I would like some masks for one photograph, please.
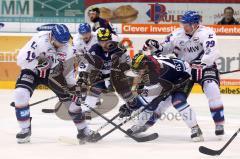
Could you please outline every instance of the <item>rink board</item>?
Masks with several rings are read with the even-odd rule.
[[[25,34],[23,33],[19,34],[9,33],[1,34],[0,39],[1,46],[0,51],[0,89],[13,89],[15,85],[15,81],[19,73],[19,68],[16,64],[16,58],[19,51],[30,38],[33,34]],[[218,67],[221,72],[232,70],[240,69],[240,47],[239,43],[240,37],[234,36],[218,36],[218,44],[220,52],[220,56],[217,62]],[[144,41],[148,39],[150,35],[137,35],[119,34],[119,40],[123,42],[124,45],[128,47],[128,52],[132,58],[135,54],[141,50]],[[234,73],[221,76],[222,81],[221,88],[222,93],[231,94],[240,94],[240,73]],[[151,38],[161,41],[165,38],[165,35],[151,35]],[[201,93],[202,91],[200,86],[196,86],[192,89],[194,93]]]

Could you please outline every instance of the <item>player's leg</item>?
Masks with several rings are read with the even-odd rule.
[[[215,128],[215,134],[218,135],[224,135],[224,110],[223,103],[221,99],[220,91],[219,87],[217,83],[213,81],[205,81],[203,85],[203,89],[205,94],[208,99],[209,106],[212,117],[214,121],[216,127]]]
[[[82,98],[74,96],[76,97],[73,97],[72,102],[70,106],[68,111],[74,123],[77,128],[78,132],[77,138],[79,139],[80,143],[91,142],[95,142],[100,136],[100,134],[98,133],[94,133],[89,127],[86,122],[85,110],[84,112],[82,109],[81,99]],[[87,101],[90,99],[85,99],[88,100],[84,102],[88,102],[86,103],[91,104]]]
[[[89,142],[95,142],[100,136],[100,134],[98,132],[97,134],[92,131],[88,126],[85,120],[86,119],[85,114],[90,110],[84,105],[87,105],[93,108],[95,108],[99,98],[102,92],[102,86],[104,83],[104,81],[92,86],[83,104],[81,101],[79,97],[75,97],[71,104],[69,108],[69,113],[72,118],[74,123],[76,126],[78,130],[78,133],[77,138],[79,139],[80,143]]]
[[[14,97],[15,107],[16,117],[19,124],[19,126],[21,130],[16,136],[18,143],[26,143],[30,141],[31,131],[31,119],[30,114],[29,101],[34,89],[35,89],[37,85],[36,82],[36,77],[35,73],[30,70],[22,70],[20,76],[17,81],[16,83],[16,87],[14,91]]]
[[[191,128],[191,139],[196,142],[202,141],[204,140],[202,134],[202,132],[198,124],[197,125],[196,114],[194,110],[193,110],[187,102],[187,99],[193,87],[195,81],[189,80],[186,84],[177,90],[172,95],[172,103],[174,107],[181,115],[183,120],[188,127]]]
[[[164,101],[160,102],[157,108],[152,114],[149,119],[149,117],[150,113],[146,112],[144,112],[140,115],[144,116],[140,118],[139,122],[145,123],[144,125],[138,128],[138,131],[136,128],[136,132],[141,132],[146,131],[149,127],[153,126],[156,122],[167,109],[168,108],[173,105],[179,112],[182,116],[184,122],[192,129],[192,133],[191,138],[195,141],[199,141],[203,140],[202,135],[202,133],[197,123],[195,113],[186,101],[187,98],[192,89],[193,83],[194,82],[190,81],[184,86],[185,87],[179,88],[178,93],[173,93],[173,95],[169,97]],[[142,124],[137,124],[140,125]]]
[[[59,86],[50,81],[46,82],[45,81],[45,85],[48,85],[52,91],[56,93],[59,98],[60,102],[72,101],[66,103],[72,103],[69,105],[68,112],[74,123],[77,128],[78,132],[77,138],[80,140],[80,143],[84,143],[87,141],[92,142],[90,141],[94,141],[94,137],[96,138],[98,134],[95,135],[88,127],[88,126],[85,120],[85,115],[86,111],[88,111],[81,102],[82,102],[82,97],[78,97],[74,95],[72,98],[71,98],[69,94],[64,94],[62,88],[59,88]],[[91,107],[95,107],[97,100],[98,97],[94,97],[92,94],[94,93],[90,94],[88,94],[86,98],[84,103],[90,105]],[[56,81],[60,81],[58,82],[64,85],[62,86],[66,85],[65,78],[62,74],[58,74],[60,75],[54,77]],[[68,80],[68,87],[74,86],[75,85],[75,81],[73,80]],[[86,94],[87,89],[85,89],[81,88],[81,93]],[[95,93],[100,95],[101,92],[97,92],[97,90]],[[92,88],[91,90],[96,90]],[[83,91],[84,89],[84,93]]]
[[[215,123],[215,133],[217,136],[221,136],[224,135],[224,108],[222,100],[219,86],[219,82],[220,80],[218,74],[218,70],[214,68],[208,68],[203,71],[203,78],[201,84],[202,84],[202,88],[208,100],[208,102],[212,117]]]
[[[104,80],[102,79],[100,79],[98,83],[97,81],[96,83],[92,85],[88,93],[86,93],[87,96],[85,98],[84,103],[92,107],[92,108],[96,108],[94,107],[99,106],[99,101],[101,105],[100,99],[101,101],[101,96],[102,92],[106,89]],[[91,111],[87,107],[83,105],[82,108],[84,112],[88,112]]]
[[[139,101],[142,101],[138,103],[140,103],[140,107],[143,106],[148,106],[148,108],[139,115],[136,124],[131,127],[130,129],[133,135],[134,134],[138,134],[138,133],[146,131],[148,128],[154,124],[159,116],[159,114],[155,113],[155,111],[159,106],[159,102],[153,102],[154,99],[158,97],[161,91],[161,88],[159,84],[155,84],[157,85],[147,86],[145,86],[143,87],[141,95],[138,96]]]
[[[165,109],[165,105],[164,103],[166,103],[165,100],[161,102],[153,102],[154,99],[158,97],[161,92],[162,89],[160,84],[156,84],[154,85],[148,86],[144,86],[141,91],[141,95],[139,96],[142,102],[141,103],[142,105],[140,106],[148,105],[148,109],[147,109],[141,113],[138,117],[138,119],[135,125],[133,125],[130,129],[132,133],[133,134],[137,134],[145,131],[156,123],[157,119],[159,119],[161,113],[160,109],[161,110]],[[167,97],[166,101],[169,101]],[[167,107],[169,105],[167,104],[166,104]]]
[[[133,134],[137,134],[145,131],[155,124],[156,122],[167,109],[168,108],[172,105],[178,110],[181,115],[183,120],[190,129],[191,127],[192,132],[191,137],[193,141],[197,142],[198,141],[203,141],[202,132],[197,123],[196,118],[196,114],[188,104],[186,101],[186,95],[185,95],[181,93],[175,93],[171,98],[171,96],[166,99],[166,100],[159,103],[158,107],[154,112],[148,111],[144,111],[144,112],[140,114],[139,119],[137,124],[131,127],[131,129],[133,132]]]
[[[172,96],[172,103],[174,107],[180,114],[182,118],[185,123],[191,130],[191,139],[196,142],[201,141],[203,141],[202,132],[199,126],[198,125],[196,118],[196,114],[195,112],[190,106],[187,102],[187,95],[185,93],[181,92],[175,92]]]
[[[132,130],[132,134],[138,134],[146,131],[156,123],[159,118],[161,118],[161,116],[167,109],[168,108],[172,105],[171,102],[171,96],[169,96],[166,100],[159,103],[157,107],[158,108],[153,111],[147,110],[141,113],[138,118],[137,123],[130,128]]]
[[[80,69],[81,72],[79,72],[79,79],[87,80],[89,77],[88,71],[87,73],[85,69]],[[105,82],[103,81],[95,84],[94,83],[94,87],[100,88],[101,89],[107,91],[107,87],[105,86]],[[98,106],[102,105],[101,104],[101,97],[99,94],[97,101],[95,105]],[[85,93],[82,92],[82,102],[85,102],[87,96],[87,92]],[[98,79],[98,81],[103,80],[103,77],[100,77],[102,78]]]

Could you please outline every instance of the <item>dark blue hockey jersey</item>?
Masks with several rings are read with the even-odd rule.
[[[127,51],[123,48],[120,48],[118,42],[111,41],[111,48],[107,51],[104,50],[101,45],[97,44],[94,45],[90,48],[89,53],[93,56],[95,56],[95,61],[97,57],[99,59],[103,62],[101,69],[102,74],[107,75],[105,74],[110,74],[112,65],[112,58],[114,54],[120,54],[117,56],[120,56],[126,52]],[[93,65],[97,68],[99,68],[99,66],[96,66],[101,64],[94,63]]]
[[[165,80],[170,82],[174,84],[179,84],[189,78],[190,78],[190,74],[187,70],[189,65],[185,62],[181,60],[174,58],[168,58],[163,56],[159,57],[155,56],[148,56],[148,58],[152,61],[152,65],[149,65],[150,67],[148,74],[149,73],[150,82],[151,84],[155,84],[162,80]]]
[[[98,29],[101,28],[109,29],[111,33],[116,35],[116,33],[113,29],[109,22],[106,20],[99,17],[100,18],[96,18],[95,22],[94,20],[94,25],[92,29],[94,32]]]

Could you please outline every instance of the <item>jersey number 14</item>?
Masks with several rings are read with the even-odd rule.
[[[36,58],[36,56],[35,52],[31,51],[29,51],[27,52],[27,56],[26,60],[30,62]],[[36,42],[34,40],[31,46],[31,48],[35,50],[37,46]]]

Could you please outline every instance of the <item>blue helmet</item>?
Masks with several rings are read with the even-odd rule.
[[[188,24],[194,24],[199,23],[201,18],[198,12],[194,11],[186,11],[182,17],[181,19],[181,23]]]
[[[87,23],[81,23],[79,26],[78,30],[79,34],[82,34],[91,32],[91,26]]]
[[[61,43],[67,43],[69,41],[70,37],[71,36],[69,31],[66,25],[62,24],[58,25],[60,24],[56,24],[52,29],[52,30],[51,34],[54,39]]]

